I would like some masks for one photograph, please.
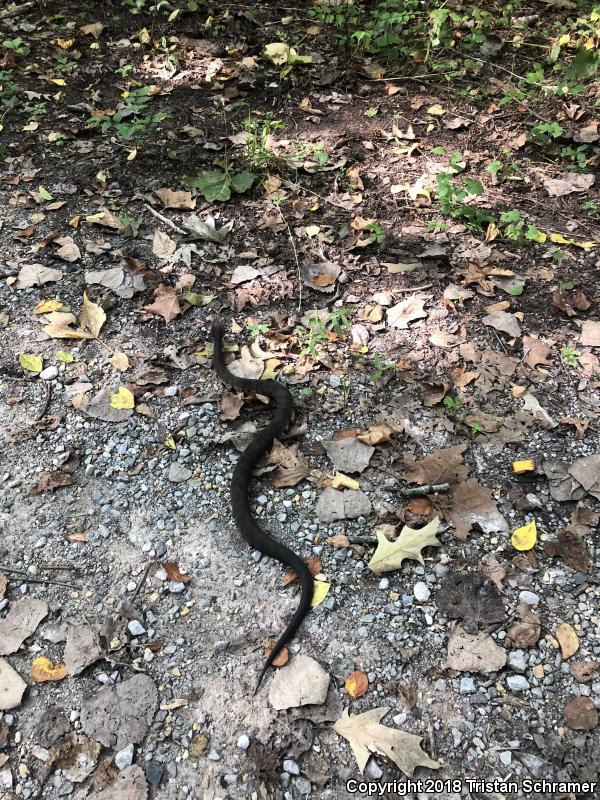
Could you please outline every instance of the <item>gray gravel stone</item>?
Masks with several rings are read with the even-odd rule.
[[[511,691],[525,691],[529,689],[530,685],[526,678],[520,675],[509,675],[507,678],[507,685]]]
[[[133,761],[134,751],[134,744],[130,744],[120,750],[116,753],[114,758],[115,764],[120,771],[131,765]]]

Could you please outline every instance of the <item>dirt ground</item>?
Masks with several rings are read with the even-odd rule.
[[[230,5],[172,18],[112,1],[98,6],[72,0],[0,10],[0,67],[2,204],[0,210],[0,798],[89,799],[403,798],[595,798],[600,780],[600,533],[600,369],[597,84],[579,99],[500,104],[517,67],[511,50],[479,68],[470,86],[409,65],[377,64],[343,48],[306,5]],[[243,375],[285,380],[296,402],[295,430],[258,474],[252,495],[261,525],[309,561],[322,594],[287,651],[288,662],[252,693],[265,653],[297,606],[297,585],[281,565],[247,548],[231,517],[228,491],[236,455],[269,414],[260,398],[231,397],[212,371],[210,325],[217,316],[226,319],[232,358]],[[287,42],[312,61],[283,70],[263,56],[266,44]],[[532,27],[566,18],[566,10],[535,2],[516,5]],[[465,176],[484,187],[441,208],[440,172],[456,187]],[[531,136],[534,125],[560,119],[562,156]],[[205,199],[207,171],[231,199]],[[588,142],[580,169],[569,152]],[[375,565],[382,547],[392,547],[388,565]],[[355,716],[350,735],[339,722],[346,711]]]

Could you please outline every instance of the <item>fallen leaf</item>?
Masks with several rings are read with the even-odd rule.
[[[191,210],[196,207],[196,199],[192,197],[191,192],[182,190],[174,191],[168,188],[155,189],[156,196],[161,200],[164,208]]]
[[[30,489],[29,494],[33,496],[49,491],[53,491],[57,489],[74,484],[73,478],[68,474],[59,469],[55,469],[51,471],[44,473],[32,488]]]
[[[29,354],[19,353],[18,359],[21,366],[26,370],[36,373],[40,373],[43,369],[43,360],[38,356]]]
[[[482,318],[483,324],[492,327],[496,330],[503,332],[514,338],[521,337],[521,329],[516,317],[512,314],[502,311],[497,311]]]
[[[576,458],[568,469],[570,476],[576,480],[583,488],[587,493],[600,500],[600,454],[591,454],[593,455]]]
[[[347,708],[332,728],[349,742],[356,759],[360,772],[364,772],[368,760],[373,752],[393,761],[404,774],[411,778],[417,766],[438,769],[442,764],[431,759],[420,747],[421,737],[380,724],[381,719],[390,711],[390,707],[381,707],[350,717]]]
[[[150,313],[162,316],[167,324],[178,316],[181,312],[181,308],[177,296],[172,288],[161,284],[155,291],[155,300],[152,304],[144,306],[144,310]]]
[[[354,473],[361,473],[366,469],[375,450],[374,448],[355,437],[350,437],[345,439],[326,441],[321,442],[329,458],[337,469],[345,472]]]
[[[398,426],[392,423],[385,421],[380,421],[370,426],[366,432],[358,434],[356,439],[368,445],[373,446],[390,441],[391,437],[395,434],[399,434],[403,432],[404,426]]]
[[[369,684],[367,674],[363,671],[354,671],[345,679],[345,688],[349,695],[354,699],[361,697],[367,693]]]
[[[550,364],[549,357],[552,352],[551,348],[539,339],[529,336],[523,336],[523,351],[524,355],[523,362],[532,368],[534,368],[539,364]]]
[[[554,428],[559,425],[540,404],[537,398],[531,393],[528,392],[523,395],[523,410],[531,412],[535,418],[541,422],[543,428]]]
[[[274,709],[281,710],[307,705],[321,704],[325,702],[330,681],[330,676],[319,664],[316,660],[301,654],[293,658],[291,662],[276,673],[269,688],[269,701]]]
[[[576,192],[585,192],[595,183],[595,175],[588,173],[579,173],[571,172],[565,174],[563,178],[555,179],[543,176],[542,181],[550,197],[561,197]]]
[[[577,652],[580,646],[578,637],[573,627],[567,623],[562,623],[557,628],[555,632],[555,636],[559,643],[561,650],[562,657],[565,659],[569,658]]]
[[[600,347],[600,321],[590,320],[586,320],[583,324],[580,339],[583,346]]]
[[[573,699],[563,708],[563,715],[567,726],[573,730],[581,730],[588,731],[593,729],[598,725],[599,719],[599,715],[593,701],[589,697],[581,696]]]
[[[429,484],[437,484],[447,482],[451,485],[465,481],[468,475],[468,468],[464,465],[462,455],[467,447],[467,444],[460,444],[449,448],[445,448],[434,453],[417,462],[412,453],[405,453],[404,460],[406,472],[405,478],[408,483],[416,483],[420,485]]]
[[[559,289],[555,289],[552,298],[553,302],[553,306],[564,312],[568,317],[576,316],[577,311],[584,311],[589,309],[591,304],[584,293],[578,289],[568,292],[563,292]]]
[[[460,626],[456,626],[449,639],[446,668],[464,672],[472,672],[484,674],[498,671],[505,666],[507,659],[507,651],[495,643],[491,636],[483,632],[472,635],[463,630]]]
[[[462,541],[466,541],[469,532],[474,527],[486,533],[503,532],[508,532],[508,524],[506,520],[498,510],[496,504],[491,498],[491,490],[479,484],[475,479],[471,478],[453,487],[448,497],[449,505],[447,514],[455,529],[455,536]]]
[[[110,401],[110,406],[115,409],[123,410],[128,409],[133,409],[135,406],[135,399],[133,393],[126,387],[120,386],[116,394],[111,394]]]
[[[496,587],[500,592],[504,591],[504,584],[507,574],[507,568],[506,564],[500,563],[493,554],[487,554],[482,561],[482,573],[493,582]]]
[[[34,659],[31,666],[31,677],[38,683],[49,681],[59,681],[64,679],[68,675],[65,664],[56,664],[46,657],[41,656]]]
[[[21,702],[22,697],[27,685],[5,659],[0,658],[0,710],[5,711],[17,707]]]
[[[118,751],[127,745],[141,743],[145,738],[154,718],[158,695],[155,683],[148,675],[138,674],[113,686],[107,686],[82,700],[80,721],[83,732],[92,739]]]
[[[24,641],[34,632],[41,621],[48,613],[48,605],[43,601],[32,598],[24,598],[12,602],[5,617],[0,620],[0,655],[8,655],[16,652]]]
[[[89,666],[105,656],[98,631],[94,625],[74,622],[67,627],[64,657],[65,666],[70,676],[77,675]]]
[[[347,489],[358,490],[360,486],[359,482],[340,472],[336,472],[332,480],[328,478],[323,484],[325,486],[330,486],[334,489],[341,489],[345,488]]]
[[[51,282],[55,282],[61,279],[64,273],[60,270],[49,268],[39,264],[26,264],[21,269],[18,275],[16,289],[25,289]]]
[[[170,237],[158,229],[156,229],[154,233],[152,251],[159,259],[166,260],[174,253],[177,248],[176,242]]]
[[[535,545],[537,541],[537,530],[535,520],[532,520],[525,525],[514,530],[511,539],[511,543],[518,551],[527,551],[532,549]]]
[[[329,293],[333,292],[337,280],[341,271],[341,265],[329,261],[324,261],[316,263],[304,264],[301,267],[301,276],[304,284],[318,291]]]
[[[126,354],[121,352],[115,352],[109,361],[112,367],[122,372],[127,370],[130,366],[129,360]]]
[[[588,572],[590,565],[590,554],[586,544],[573,533],[566,531],[561,531],[557,539],[545,542],[544,545],[544,552],[549,556],[553,558],[560,558],[562,561],[573,569],[585,574]]]
[[[107,387],[99,391],[91,400],[83,395],[78,395],[83,399],[77,404],[74,403],[77,398],[72,399],[74,406],[90,417],[113,423],[119,423],[130,417],[133,413],[133,409],[119,409],[112,407],[110,401],[112,393]]]
[[[387,321],[390,326],[399,329],[408,329],[411,321],[428,317],[424,309],[424,305],[426,298],[416,295],[404,300],[387,310]]]
[[[181,574],[177,562],[167,561],[162,563],[162,565],[165,570],[170,581],[187,584],[192,580],[191,576]]]
[[[311,608],[314,608],[321,604],[327,596],[331,586],[329,582],[318,580],[313,581],[313,594],[311,602]]]
[[[506,616],[503,600],[498,589],[491,580],[480,573],[451,573],[443,582],[435,597],[437,607],[451,619],[457,619],[463,621],[463,629],[470,634],[475,634],[479,629],[502,622]]]
[[[524,603],[520,603],[516,609],[520,616],[520,621],[515,623],[508,629],[507,634],[518,648],[526,648],[534,646],[539,639],[541,632],[541,622],[540,617],[531,610],[531,607]]]
[[[268,458],[269,463],[276,464],[277,468],[269,475],[274,486],[281,488],[294,486],[306,478],[310,473],[310,468],[307,460],[296,445],[286,448],[277,440],[275,440]]]
[[[429,546],[440,546],[441,544],[436,536],[440,521],[437,516],[423,528],[416,530],[405,525],[395,541],[389,541],[383,532],[377,531],[378,542],[377,547],[367,566],[372,571],[377,574],[399,569],[405,559],[413,559],[424,565],[422,552],[423,548]]]

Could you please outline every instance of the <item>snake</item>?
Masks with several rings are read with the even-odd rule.
[[[263,555],[275,559],[295,572],[300,585],[300,598],[296,610],[269,653],[259,675],[254,694],[257,691],[269,667],[287,643],[294,637],[310,608],[313,596],[313,578],[305,562],[293,551],[267,534],[261,527],[253,515],[250,502],[249,486],[253,470],[263,455],[270,450],[274,442],[289,426],[293,418],[293,398],[287,387],[274,379],[252,379],[234,375],[226,366],[223,351],[223,340],[225,333],[225,324],[220,319],[212,323],[213,357],[213,366],[216,373],[226,386],[247,394],[260,394],[275,402],[276,407],[269,423],[259,431],[240,455],[234,467],[230,488],[230,498],[232,513],[238,530],[248,544]]]

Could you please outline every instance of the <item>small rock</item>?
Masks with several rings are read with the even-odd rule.
[[[378,584],[379,588],[384,590],[388,588],[389,586],[389,579],[387,578],[382,578]]]
[[[539,596],[533,592],[527,591],[521,591],[519,595],[519,601],[531,606],[539,605]]]
[[[527,658],[526,653],[522,650],[516,650],[509,652],[507,660],[509,667],[519,673],[524,673],[527,667]]]
[[[283,762],[283,768],[286,773],[297,776],[300,774],[300,769],[298,764],[294,760],[290,759],[285,759]]]
[[[39,377],[43,380],[47,381],[55,379],[58,375],[58,368],[55,366],[49,366],[43,370],[39,373]]]
[[[378,765],[372,756],[369,760],[365,769],[365,774],[369,779],[374,780],[378,780],[382,777],[383,773],[382,769]]]
[[[158,786],[161,780],[163,769],[162,765],[155,761],[151,759],[145,766],[145,770],[146,778],[149,784],[154,787]]]
[[[511,675],[507,677],[507,685],[511,691],[525,691],[529,689],[530,685],[526,678],[520,675]]]
[[[470,677],[462,677],[460,683],[460,690],[459,690],[461,694],[468,694],[473,692],[476,690],[474,678]]]
[[[299,794],[304,795],[310,795],[312,790],[311,782],[307,778],[300,777],[296,779],[295,784]]]
[[[146,629],[143,627],[139,621],[134,619],[129,622],[127,627],[130,633],[134,636],[140,636],[146,633]]]
[[[509,751],[502,751],[499,756],[500,760],[503,765],[508,766],[512,763],[512,753]]]
[[[243,750],[247,750],[250,744],[250,740],[248,736],[244,734],[244,735],[240,736],[237,741],[237,747]]]
[[[134,751],[134,746],[131,742],[130,744],[120,750],[116,753],[114,758],[115,764],[120,771],[131,765],[133,761]]]
[[[430,598],[431,594],[430,590],[425,582],[420,581],[415,584],[413,591],[413,595],[418,602],[425,602]]]
[[[192,475],[192,471],[187,467],[177,462],[173,462],[170,466],[168,474],[168,480],[174,483],[183,482],[189,479]]]

